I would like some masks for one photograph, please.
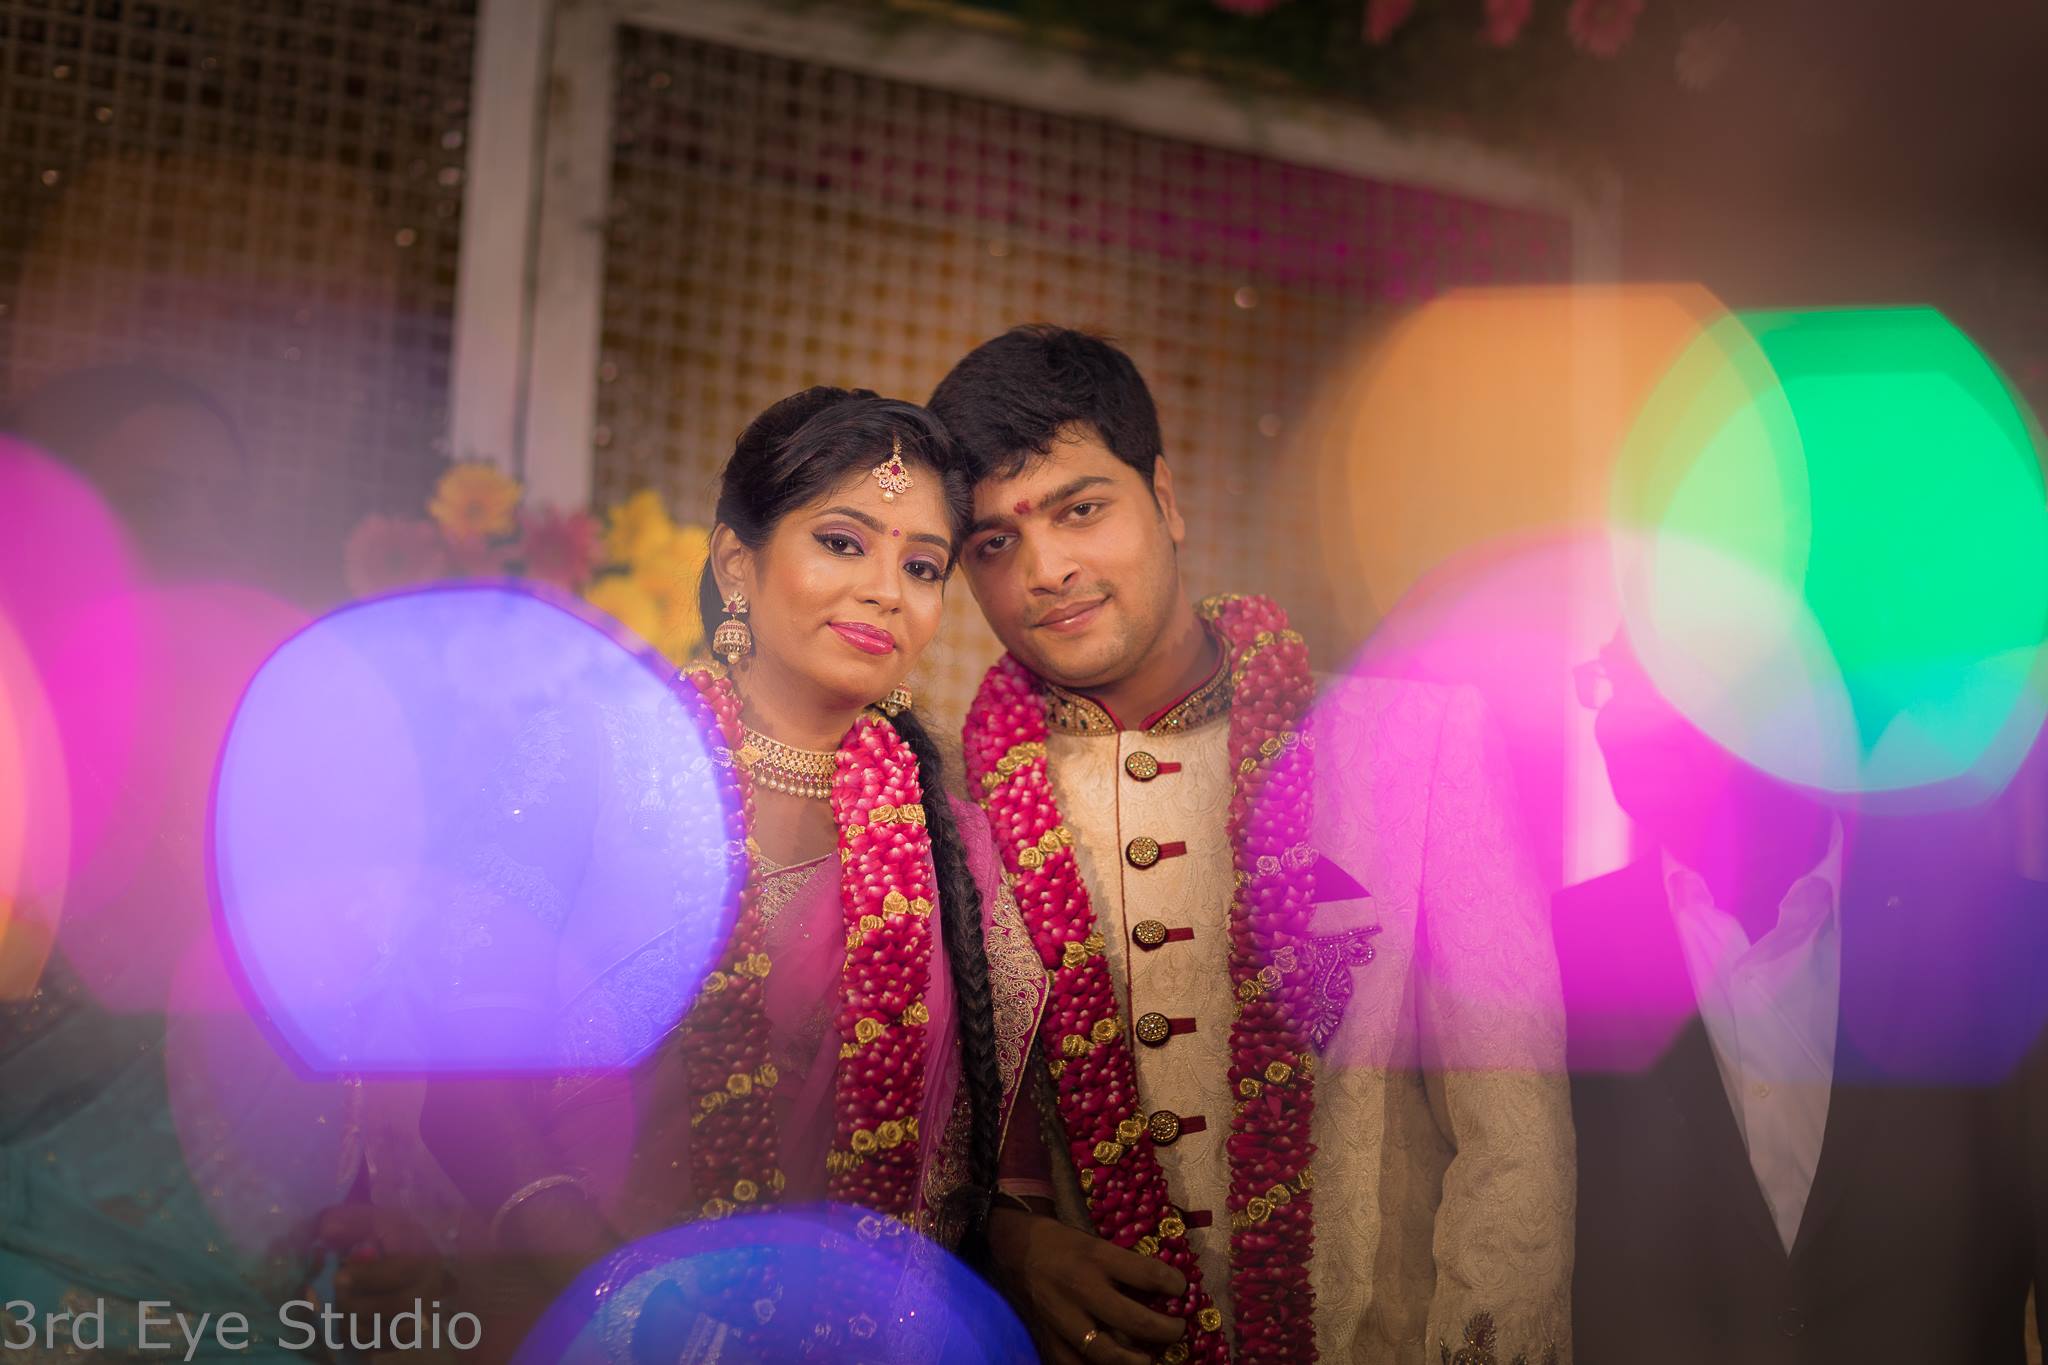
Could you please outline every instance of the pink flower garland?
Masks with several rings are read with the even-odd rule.
[[[925,822],[916,757],[891,726],[877,716],[863,715],[849,731],[839,751],[831,804],[840,829],[841,885],[848,943],[840,990],[841,1063],[835,1078],[835,1143],[827,1158],[829,1197],[908,1221],[914,1213],[928,1013],[922,996],[930,973],[936,876]],[[727,952],[729,967],[710,973],[686,1021],[685,1058],[691,1092],[698,1098],[690,1150],[693,1195],[706,1196],[699,1213],[713,1219],[778,1199],[785,1187],[770,1092],[780,1079],[770,1056],[764,985],[770,966],[758,909],[758,881],[750,870]],[[742,741],[739,697],[726,676],[699,668],[684,674],[708,709],[727,750],[737,753]],[[742,764],[731,765],[732,844],[746,848],[751,870],[752,785]]]
[[[1313,695],[1304,648],[1277,606],[1262,598],[1223,598],[1201,604],[1231,652],[1234,694],[1228,745],[1238,773],[1228,822],[1241,889],[1230,910],[1231,966],[1241,1005],[1232,1029],[1230,1083],[1240,1097],[1227,1144],[1231,1168],[1232,1280],[1241,1361],[1313,1362],[1316,1354],[1308,1261],[1313,1242],[1309,1136],[1313,1066],[1297,1020],[1305,983],[1296,979],[1293,946],[1306,930],[1310,899],[1307,869],[1287,854],[1306,838],[1312,765],[1297,732]],[[1070,1149],[1098,1232],[1118,1245],[1160,1257],[1187,1276],[1188,1290],[1160,1310],[1192,1322],[1195,1330],[1163,1358],[1220,1363],[1231,1356],[1146,1128],[1127,1027],[1118,1012],[1099,927],[1051,788],[1046,757],[1047,721],[1038,682],[1015,658],[1006,656],[987,673],[968,718],[965,740],[970,781],[979,787],[1023,916],[1053,981],[1042,1036]]]
[[[835,1147],[828,1157],[830,1198],[910,1220],[916,1201],[919,1145],[918,1116],[923,1102],[928,1014],[924,999],[932,951],[931,917],[938,892],[915,755],[892,726],[878,717],[865,714],[848,733],[841,747],[831,800],[838,827],[847,946],[838,1019],[841,1047],[835,1094]]]
[[[1261,597],[1234,597],[1205,600],[1203,609],[1233,650],[1228,752],[1236,776],[1227,823],[1238,888],[1230,909],[1230,970],[1239,1005],[1230,1034],[1230,1086],[1237,1098],[1229,1138],[1232,1287],[1241,1360],[1314,1362],[1317,1356],[1309,1265],[1314,1243],[1310,1126],[1314,1105],[1314,1062],[1302,1024],[1308,1015],[1309,973],[1297,970],[1297,949],[1306,939],[1313,903],[1312,869],[1298,854],[1309,836],[1313,796],[1312,752],[1300,733],[1314,695],[1305,646],[1277,605]]]

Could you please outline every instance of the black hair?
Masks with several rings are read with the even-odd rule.
[[[867,390],[816,386],[776,402],[754,419],[741,434],[722,471],[714,521],[728,526],[747,548],[760,549],[786,515],[841,485],[852,474],[887,460],[894,441],[900,441],[903,461],[939,477],[949,523],[956,535],[971,516],[971,486],[958,466],[949,432],[929,411],[907,402],[882,398]],[[699,603],[707,640],[723,616],[723,601],[708,559],[700,580]]]
[[[884,462],[898,439],[904,461],[940,478],[949,522],[956,536],[971,514],[971,488],[945,427],[926,409],[866,391],[818,386],[785,398],[764,411],[743,431],[722,473],[715,517],[749,547],[764,545],[784,516],[840,485],[849,474]],[[950,1214],[961,1221],[966,1236],[979,1234],[995,1185],[1001,1140],[1001,1083],[983,927],[983,906],[947,796],[942,756],[915,713],[904,708],[890,722],[916,756],[938,887],[941,933],[956,997],[964,1081],[972,1110],[966,1184]],[[723,615],[723,603],[708,562],[699,588],[707,639]]]
[[[1012,477],[1049,453],[1068,428],[1088,426],[1118,459],[1136,471],[1149,487],[1163,447],[1156,406],[1149,390],[1130,357],[1104,337],[1047,323],[1017,326],[973,349],[955,365],[930,396],[928,406],[950,431],[973,483],[989,477]]]

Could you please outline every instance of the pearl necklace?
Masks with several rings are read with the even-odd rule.
[[[832,780],[837,770],[838,752],[801,749],[781,743],[749,727],[743,727],[743,743],[735,757],[745,766],[756,783],[771,790],[808,799],[829,800],[832,793]]]

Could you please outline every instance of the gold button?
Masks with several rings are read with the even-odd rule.
[[[1143,869],[1151,867],[1160,860],[1160,845],[1157,840],[1147,836],[1138,836],[1129,842],[1126,849],[1126,859],[1134,868]]]
[[[1172,1145],[1181,1134],[1181,1121],[1178,1115],[1170,1111],[1164,1109],[1152,1112],[1147,1122],[1147,1128],[1155,1144],[1161,1146]]]
[[[1157,1047],[1164,1044],[1172,1034],[1171,1022],[1163,1013],[1153,1012],[1142,1016],[1136,1021],[1135,1030],[1139,1040],[1149,1046]]]
[[[1135,751],[1125,758],[1124,766],[1129,776],[1138,782],[1148,782],[1160,773],[1160,765],[1156,757],[1145,751]]]
[[[1168,929],[1162,922],[1147,919],[1134,926],[1132,932],[1133,939],[1139,946],[1150,949],[1163,945],[1168,939]]]

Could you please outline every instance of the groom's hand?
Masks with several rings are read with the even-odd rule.
[[[1044,1360],[1054,1365],[1149,1365],[1159,1349],[1180,1339],[1186,1330],[1182,1320],[1145,1308],[1132,1295],[1174,1297],[1186,1291],[1185,1277],[1171,1266],[1065,1224],[1053,1217],[1000,1206],[991,1210],[987,1236],[998,1281],[1025,1320]],[[1080,1347],[1091,1331],[1098,1332],[1084,1353]]]

